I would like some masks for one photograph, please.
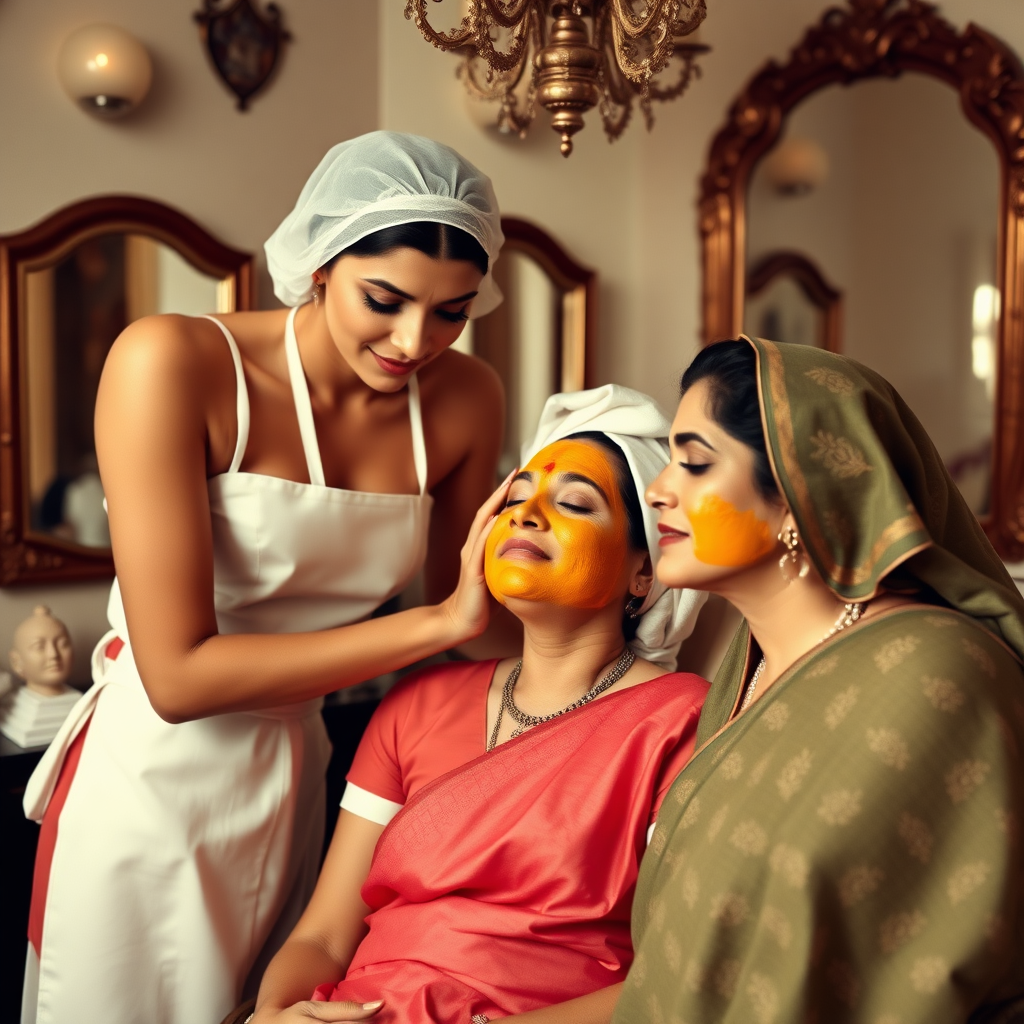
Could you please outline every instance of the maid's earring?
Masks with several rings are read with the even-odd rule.
[[[319,282],[314,281],[313,285],[314,289],[314,293],[313,297],[314,303],[315,308],[318,309],[319,305],[319,293],[320,287]]]
[[[800,550],[800,540],[798,532],[792,527],[786,527],[778,535],[777,539],[785,545],[787,550],[779,562],[780,572],[785,582],[790,583],[798,578],[802,579],[806,577],[809,571],[809,563]]]
[[[638,618],[646,596],[642,594],[637,594],[628,601],[625,608],[625,613],[628,618],[633,619]]]

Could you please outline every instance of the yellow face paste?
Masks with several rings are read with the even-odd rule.
[[[612,457],[599,447],[584,441],[562,440],[543,448],[523,470],[532,474],[537,487],[529,497],[525,497],[530,485],[524,481],[513,485],[512,501],[522,493],[526,500],[503,510],[489,536],[485,547],[485,579],[492,594],[503,605],[509,597],[579,608],[601,608],[613,600],[628,553],[628,525]],[[592,505],[600,500],[591,487],[569,480],[565,474],[579,474],[597,483],[606,496],[612,516],[581,513],[565,506],[585,499]],[[511,538],[533,540],[553,555],[549,560],[530,556],[511,550],[498,554]]]
[[[694,556],[703,563],[716,566],[734,568],[750,565],[772,552],[774,545],[768,525],[751,510],[740,512],[730,503],[717,495],[707,494],[688,513],[694,544]]]

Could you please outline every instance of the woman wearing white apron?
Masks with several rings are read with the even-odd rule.
[[[94,684],[73,712],[28,784],[25,813],[43,823],[35,880],[23,1020],[40,1024],[214,1024],[231,1008],[292,926],[315,882],[323,825],[323,778],[330,750],[319,713],[322,695],[472,639],[487,625],[481,554],[490,514],[502,503],[503,486],[473,515],[490,488],[500,443],[501,384],[482,363],[449,350],[470,313],[485,313],[500,300],[489,273],[502,239],[490,181],[448,148],[417,137],[378,132],[332,148],[305,187],[295,209],[266,245],[276,293],[292,310],[226,315],[222,320],[166,316],[140,321],[125,330],[108,357],[97,402],[96,437],[117,571],[108,609],[111,628],[93,655]],[[407,585],[426,560],[428,600],[456,590],[443,602],[364,622],[372,611]]]

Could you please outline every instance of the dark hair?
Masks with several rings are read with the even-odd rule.
[[[583,431],[571,435],[565,440],[582,440],[597,444],[613,456],[619,491],[624,504],[627,518],[629,543],[634,550],[648,552],[648,546],[642,508],[633,476],[621,447],[604,433],[596,431]],[[624,615],[622,625],[623,633],[627,642],[634,638],[639,622],[637,618]]]
[[[754,455],[754,483],[762,497],[769,501],[778,499],[779,492],[768,457],[758,398],[756,357],[753,347],[745,341],[729,340],[714,343],[701,350],[686,369],[680,381],[680,398],[701,379],[709,382],[708,411],[712,419],[731,436],[751,449]]]
[[[362,256],[380,256],[399,248],[411,248],[423,253],[432,259],[461,260],[472,263],[482,274],[486,274],[489,266],[488,256],[482,245],[466,231],[447,224],[427,221],[410,223],[384,228],[365,236],[343,250],[324,265],[328,270],[338,258],[345,255]]]

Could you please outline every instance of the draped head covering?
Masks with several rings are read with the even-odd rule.
[[[421,136],[377,130],[331,147],[305,185],[294,208],[264,245],[276,296],[288,306],[296,306],[312,297],[312,274],[349,246],[376,231],[415,222],[441,223],[463,230],[477,240],[488,255],[489,266],[472,307],[473,318],[487,314],[501,302],[501,294],[493,280],[492,269],[503,242],[499,210],[490,179],[451,148]]]
[[[915,594],[922,602],[948,605],[973,618],[1024,658],[1024,600],[946,469],[928,434],[895,389],[876,372],[850,359],[814,347],[742,338],[755,348],[762,419],[773,473],[796,521],[805,550],[829,587],[844,601],[866,600],[883,590]]]
[[[660,554],[657,512],[646,505],[643,494],[669,462],[667,439],[670,423],[653,399],[644,394],[618,385],[610,384],[599,388],[552,395],[545,403],[534,438],[523,445],[521,465],[526,465],[537,452],[548,445],[577,433],[595,431],[603,433],[622,449],[636,488],[644,519],[644,530],[652,565],[656,567]],[[637,632],[631,644],[636,655],[673,671],[680,644],[693,630],[699,610],[707,595],[701,591],[668,589],[656,579],[641,608]]]

